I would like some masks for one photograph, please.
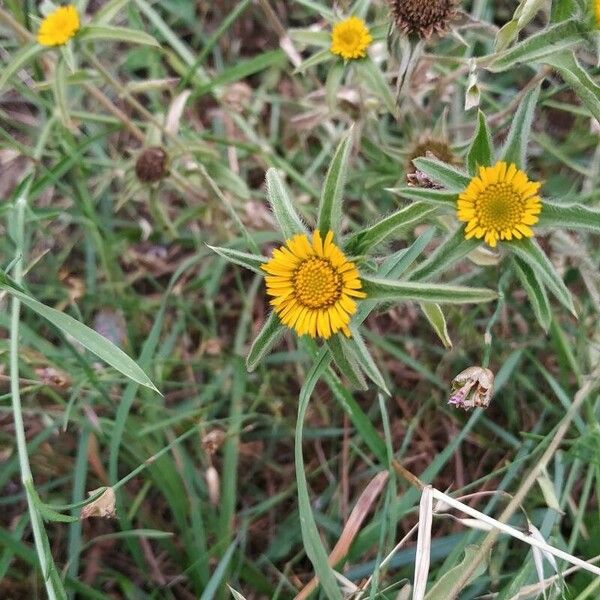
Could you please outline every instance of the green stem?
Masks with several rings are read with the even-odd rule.
[[[33,486],[33,479],[28,457],[27,444],[23,419],[19,383],[19,345],[20,301],[13,297],[11,305],[10,352],[10,382],[13,416],[20,469],[22,482],[25,489],[35,546],[47,593],[49,600],[57,600],[65,596],[64,590],[60,590],[60,585],[52,575],[52,570],[56,571],[49,549],[43,521],[36,507],[32,492]],[[24,229],[25,219],[27,186],[23,192],[16,200],[14,211],[14,235],[16,246],[16,262],[13,273],[14,279],[18,284],[22,283],[25,257],[25,240]]]

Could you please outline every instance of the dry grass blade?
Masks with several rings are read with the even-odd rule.
[[[433,513],[433,496],[434,489],[430,486],[426,486],[422,491],[419,514],[419,525],[416,552],[413,592],[413,600],[424,600],[430,564],[431,540],[431,532]]]
[[[387,471],[380,471],[369,483],[361,494],[346,523],[340,537],[328,558],[328,562],[332,567],[336,564],[346,555],[364,520],[371,509],[373,504],[381,492],[387,480],[389,475]],[[316,577],[305,586],[295,598],[295,600],[303,600],[309,597],[316,586],[318,581]]]

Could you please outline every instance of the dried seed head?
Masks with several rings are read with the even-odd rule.
[[[452,382],[452,394],[448,403],[468,411],[469,410],[476,407],[487,408],[491,400],[493,393],[494,375],[491,370],[483,367],[474,366],[466,369],[457,375]]]
[[[115,504],[116,500],[114,490],[110,487],[106,487],[100,496],[93,501],[82,508],[80,516],[81,519],[86,519],[91,517],[112,518],[116,517]],[[104,488],[99,488],[88,492],[88,496],[94,496]]]
[[[135,166],[136,175],[140,182],[145,183],[154,183],[159,181],[167,175],[168,169],[168,156],[165,150],[160,147],[151,147],[143,150],[138,157]]]
[[[435,158],[443,162],[450,164],[457,164],[457,159],[447,141],[440,138],[436,138],[426,134],[420,137],[409,152],[407,159],[406,169],[407,173],[415,173],[417,170],[412,161],[417,158],[424,157],[430,158]]]
[[[447,30],[456,13],[458,0],[389,0],[390,8],[398,29],[407,34],[416,34],[420,37],[427,39],[433,34],[440,34]]]

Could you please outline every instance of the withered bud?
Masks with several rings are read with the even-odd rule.
[[[168,156],[165,150],[160,147],[150,147],[143,150],[138,157],[135,166],[135,170],[138,180],[143,183],[156,183],[165,177],[168,172]]]
[[[449,164],[457,164],[458,161],[452,149],[446,140],[437,138],[427,135],[419,138],[417,142],[413,145],[408,154],[406,167],[407,173],[414,173],[418,169],[413,165],[413,160],[421,157],[434,158]]]
[[[226,435],[224,431],[220,429],[212,429],[203,436],[201,440],[202,447],[206,454],[210,456],[214,455],[219,448],[225,440]]]
[[[469,410],[476,407],[487,408],[491,400],[493,393],[494,374],[491,370],[483,367],[474,366],[466,369],[457,375],[452,382],[452,394],[447,403],[468,411]]]
[[[91,517],[112,518],[116,517],[115,502],[115,493],[111,487],[99,488],[88,492],[88,496],[94,496],[103,489],[104,489],[103,493],[97,498],[82,508],[80,515],[80,519],[86,519]]]
[[[441,34],[447,30],[451,21],[456,14],[458,0],[388,0],[397,28],[405,34],[416,34],[423,39],[427,39],[434,34]]]

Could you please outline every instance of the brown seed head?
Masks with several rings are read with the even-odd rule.
[[[168,156],[165,150],[160,147],[151,147],[143,150],[138,157],[135,166],[135,171],[138,179],[143,183],[154,183],[159,181],[167,175],[167,170]]]
[[[420,37],[427,39],[433,34],[440,34],[447,30],[450,22],[456,14],[458,0],[388,0],[393,17],[399,30],[407,34],[416,34]]]
[[[417,141],[409,152],[407,159],[406,169],[407,173],[415,173],[417,170],[412,161],[417,158],[424,157],[429,157],[436,158],[441,161],[450,164],[457,164],[457,160],[448,142],[443,139],[435,138],[428,135],[424,135]]]

